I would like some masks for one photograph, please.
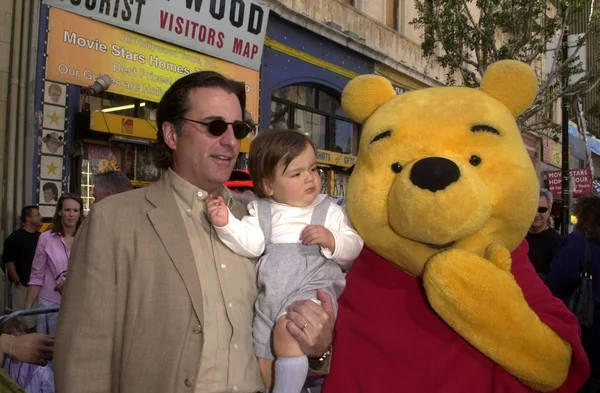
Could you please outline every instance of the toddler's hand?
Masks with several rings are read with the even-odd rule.
[[[215,226],[220,227],[226,226],[228,223],[228,217],[229,213],[227,208],[222,197],[221,196],[215,197],[210,195],[207,201],[207,213],[209,221]]]
[[[324,248],[328,249],[333,253],[335,249],[335,240],[332,233],[328,229],[321,225],[308,225],[303,231],[300,238],[301,238],[303,244],[311,245],[312,244],[317,244]]]

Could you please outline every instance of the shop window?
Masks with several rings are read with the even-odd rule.
[[[112,170],[121,170],[132,182],[134,188],[148,185],[152,182],[158,181],[162,175],[162,171],[154,165],[152,158],[152,147],[150,146],[125,143],[87,143],[84,152],[84,157],[81,163],[81,193],[84,204],[84,214],[87,214],[93,203],[94,176],[100,173]]]
[[[82,91],[81,100],[81,107],[85,104],[89,106],[89,110],[93,112],[99,111],[107,113],[111,113],[129,117],[140,118],[148,120],[155,120],[156,116],[156,111],[158,104],[153,102],[138,99],[108,92],[105,92],[98,96],[86,96]]]
[[[282,103],[271,101],[270,129],[285,129],[289,128],[290,106]]]
[[[349,119],[342,109],[340,100],[328,91],[313,85],[292,85],[280,89],[274,92],[271,104],[270,129],[293,129],[310,136],[319,149],[333,151],[353,155],[357,154],[360,135],[360,126]]]
[[[345,121],[337,119],[333,119],[332,131],[333,141],[333,151],[334,151],[346,154],[352,154],[357,151],[358,131],[358,125]]]
[[[314,142],[318,149],[326,149],[326,117],[313,112],[297,109],[295,110],[295,123],[292,128],[301,132],[310,137]]]
[[[286,87],[277,90],[273,95],[274,97],[289,101],[297,104],[313,108],[316,108],[316,89],[311,87],[300,85],[294,85]]]
[[[399,0],[386,0],[386,25],[394,30],[398,30],[398,22]]]

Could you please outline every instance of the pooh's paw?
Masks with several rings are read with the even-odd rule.
[[[498,291],[505,291],[521,293],[520,289],[510,272],[511,258],[509,251],[500,245],[492,244],[486,249],[485,258],[467,251],[458,249],[452,249],[438,253],[431,258],[425,267],[423,275],[424,284],[429,298],[438,294],[445,297],[450,296],[461,302],[481,302],[483,295],[490,295]],[[494,307],[489,302],[485,307]]]
[[[423,276],[424,285],[429,302],[437,313],[451,326],[465,338],[472,337],[476,339],[479,334],[485,334],[480,328],[505,325],[502,321],[506,314],[517,308],[529,309],[520,288],[510,271],[511,261],[510,253],[504,247],[497,245],[490,245],[486,252],[486,258],[464,250],[452,249],[439,253],[432,257],[425,267]]]

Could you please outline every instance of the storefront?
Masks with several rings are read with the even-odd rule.
[[[318,161],[321,166],[324,181],[323,192],[336,197],[345,196],[349,171],[355,163],[360,135],[360,126],[349,119],[341,107],[340,101],[342,90],[350,80],[357,75],[373,73],[374,66],[371,60],[329,40],[291,23],[272,13],[269,21],[261,70],[260,125],[262,129],[293,129],[304,133],[312,138],[318,149]]]
[[[247,0],[240,2],[174,2],[159,0],[118,8],[119,2],[112,3],[116,9],[110,9],[111,2],[74,2],[46,0],[42,10],[42,30],[48,33],[40,37],[40,61],[36,99],[36,112],[39,116],[34,147],[34,169],[33,190],[45,218],[52,217],[57,200],[63,192],[74,192],[82,195],[86,214],[92,202],[94,175],[105,170],[121,170],[131,179],[134,187],[147,186],[161,177],[161,171],[153,165],[151,144],[156,137],[155,117],[157,105],[162,95],[174,81],[187,74],[201,70],[212,70],[246,83],[247,108],[258,121],[259,95],[259,71],[269,10],[258,2]],[[108,82],[106,92],[90,95],[90,87],[102,76]],[[247,153],[250,143],[248,139],[243,141],[242,147]]]

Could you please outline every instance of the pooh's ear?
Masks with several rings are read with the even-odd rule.
[[[484,92],[495,98],[508,107],[515,117],[524,112],[533,102],[536,96],[538,87],[535,72],[531,67],[524,63],[513,60],[503,60],[493,64],[488,68],[483,77],[480,88]]]
[[[386,79],[380,76],[374,75],[361,75],[350,81],[343,91],[341,101],[343,110],[349,115],[351,119],[361,124],[376,111],[380,107],[385,103],[397,95],[391,83]]]

